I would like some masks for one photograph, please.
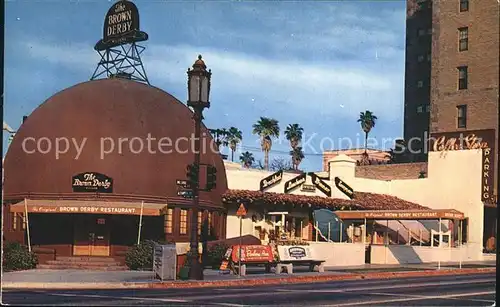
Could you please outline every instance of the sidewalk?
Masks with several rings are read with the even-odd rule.
[[[436,264],[398,265],[376,265],[370,264],[354,267],[336,267],[326,268],[325,273],[307,272],[307,268],[297,268],[292,275],[285,274],[279,275],[272,273],[265,273],[263,268],[251,267],[247,269],[247,276],[241,277],[230,274],[223,274],[216,270],[204,270],[205,279],[201,281],[161,281],[154,279],[152,271],[107,271],[61,270],[33,270],[4,273],[2,283],[3,289],[90,289],[135,288],[178,288],[250,285],[288,283],[322,282],[337,280],[379,278],[410,277],[434,275],[468,274],[479,273],[488,273],[496,271],[495,262],[490,262],[463,263],[461,270],[456,263],[442,263],[439,270]]]

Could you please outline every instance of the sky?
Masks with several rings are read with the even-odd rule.
[[[238,127],[243,133],[243,142],[235,155],[236,159],[242,151],[252,151],[257,161],[263,159],[258,137],[252,134],[252,125],[262,116],[279,120],[281,136],[273,141],[270,159],[279,158],[289,159],[290,145],[283,135],[287,125],[296,123],[304,128],[303,146],[305,158],[299,167],[309,172],[322,168],[322,151],[327,150],[363,147],[364,136],[357,120],[361,111],[370,110],[379,118],[370,135],[368,147],[388,150],[403,133],[405,1],[181,1],[135,0],[140,14],[140,28],[149,34],[149,40],[141,44],[146,47],[142,59],[151,85],[161,88],[182,101],[187,100],[186,71],[200,53],[212,72],[211,107],[204,112],[205,124],[208,128]],[[100,58],[93,47],[102,36],[104,17],[114,1],[100,0],[65,1],[61,0],[7,0],[5,23],[5,82],[4,111],[5,121],[16,130],[21,123],[23,115],[28,115],[49,97],[66,88],[90,79]],[[8,135],[4,135],[4,149],[7,145]]]

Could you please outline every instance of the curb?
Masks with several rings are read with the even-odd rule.
[[[369,279],[380,279],[403,278],[437,276],[476,274],[486,274],[496,272],[496,268],[476,268],[474,269],[455,269],[435,270],[396,272],[383,272],[356,274],[352,273],[337,275],[296,276],[292,277],[253,279],[227,280],[207,281],[195,281],[139,283],[130,282],[122,283],[112,283],[108,282],[96,283],[65,283],[59,282],[55,283],[27,282],[3,282],[2,289],[9,289],[82,289],[90,290],[105,289],[179,289],[200,288],[223,287],[253,286],[264,285],[292,284],[305,283],[317,283],[335,281]]]

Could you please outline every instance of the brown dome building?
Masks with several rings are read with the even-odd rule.
[[[28,211],[31,246],[55,252],[51,257],[76,255],[121,257],[125,249],[138,241],[140,215],[142,216],[141,240],[148,239],[189,242],[192,200],[177,195],[179,188],[176,181],[186,179],[186,168],[194,159],[193,141],[194,125],[191,110],[171,95],[155,87],[124,79],[103,79],[79,84],[55,94],[36,109],[21,126],[8,150],[4,163],[5,239],[26,242],[27,238],[24,216]],[[215,166],[217,170],[216,188],[209,192],[200,192],[198,225],[204,225],[210,239],[225,238],[225,211],[220,197],[228,189],[224,164],[206,127],[202,126],[201,151],[201,163]],[[202,164],[200,172],[201,188],[205,183],[205,170]]]

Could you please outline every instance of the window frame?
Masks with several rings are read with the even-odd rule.
[[[457,128],[462,129],[467,128],[467,105],[465,104],[461,105],[458,105],[457,108]],[[461,113],[462,110],[462,115]]]
[[[179,235],[187,235],[188,229],[188,216],[189,210],[185,209],[180,209],[179,212]],[[183,212],[185,212],[185,218],[183,221]],[[184,232],[183,230],[184,228]]]
[[[419,113],[420,114],[421,112],[422,114],[424,109],[422,105],[418,105],[420,106],[417,106],[417,111],[416,109],[417,113]]]
[[[469,11],[469,0],[459,0],[459,11],[461,12],[465,12]]]
[[[460,27],[462,28],[458,28],[458,48],[459,52],[468,51],[468,27]],[[462,34],[463,33],[465,33],[465,37],[463,39]],[[462,46],[462,43],[464,43],[464,46]]]
[[[419,88],[423,88],[423,80],[418,80],[417,83],[417,87]]]
[[[174,230],[174,226],[173,228],[174,222],[173,224],[174,209],[172,208],[167,208],[167,211],[164,217],[164,230],[165,234],[172,234]],[[169,224],[170,221],[170,226]]]
[[[458,90],[464,90],[468,89],[468,66],[459,66],[458,68],[457,66],[458,74]],[[462,78],[461,74],[463,71],[464,75]]]

